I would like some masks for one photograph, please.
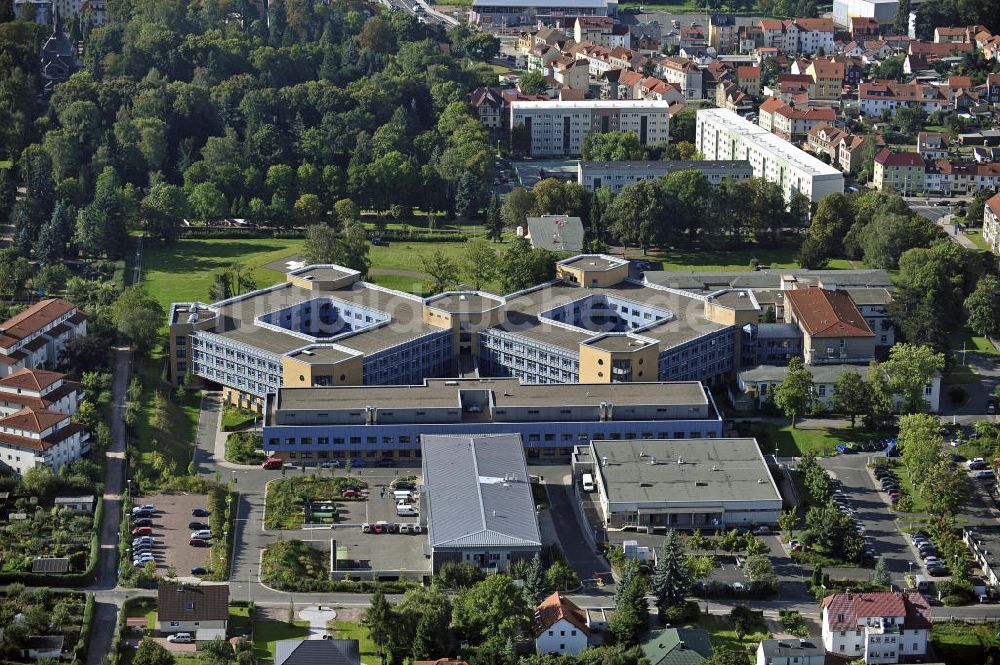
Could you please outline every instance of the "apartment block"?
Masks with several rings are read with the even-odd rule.
[[[947,86],[922,83],[916,81],[909,83],[899,83],[892,81],[874,80],[870,82],[861,82],[859,89],[859,110],[863,115],[872,116],[880,115],[885,109],[891,113],[903,106],[912,106],[921,108],[928,113],[949,109],[949,99]]]
[[[876,593],[839,593],[828,596],[822,600],[822,640],[827,653],[851,659],[863,659],[868,665],[905,662],[925,655],[931,624],[931,612],[926,599],[920,593],[907,591]]]
[[[488,30],[501,30],[523,25],[533,25],[537,23],[551,25],[567,17],[611,16],[617,14],[617,0],[537,0],[473,0],[469,16],[469,22]]]
[[[577,181],[589,192],[601,187],[606,187],[616,194],[627,186],[643,180],[656,179],[681,170],[697,170],[704,174],[711,184],[716,185],[727,179],[742,180],[753,177],[753,171],[749,161],[681,161],[661,160],[654,161],[579,162]]]
[[[1000,194],[997,194],[986,201],[984,208],[983,231],[983,238],[994,254],[1000,255]]]
[[[575,156],[581,153],[584,138],[589,133],[634,132],[643,146],[654,147],[669,143],[669,103],[665,101],[643,100],[588,100],[583,101],[513,101],[510,106],[510,124],[512,128],[523,126],[530,137],[530,153],[531,157],[554,156]]]
[[[697,112],[696,147],[707,160],[746,160],[750,162],[756,177],[762,177],[781,186],[786,198],[790,199],[793,192],[799,192],[815,203],[831,192],[843,193],[844,187],[843,174],[837,169],[821,161],[756,125],[725,109],[702,109]]]
[[[5,376],[26,368],[38,368],[55,367],[59,361],[59,356],[69,339],[87,334],[87,316],[66,300],[54,298],[37,302],[0,324],[0,376]]]

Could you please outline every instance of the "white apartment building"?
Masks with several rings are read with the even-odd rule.
[[[523,126],[530,137],[530,155],[534,157],[541,156],[580,156],[584,139],[588,133],[634,132],[642,145],[650,147],[660,146],[669,142],[669,102],[650,100],[607,100],[553,101],[512,101],[510,107],[511,127]]]
[[[89,437],[82,425],[72,422],[69,415],[41,409],[24,408],[10,415],[0,418],[0,463],[21,475],[35,466],[46,466],[57,472],[63,465],[79,458],[90,449]]]
[[[983,233],[983,238],[994,254],[1000,255],[1000,194],[997,194],[986,201],[984,208]]]
[[[744,180],[753,176],[752,166],[746,161],[731,162],[659,160],[649,161],[578,162],[577,182],[589,192],[601,187],[607,187],[613,192],[617,194],[625,187],[640,181],[663,177],[672,172],[683,170],[699,170],[712,185],[719,185],[724,179]]]
[[[828,596],[822,601],[822,642],[828,653],[854,660],[861,658],[869,665],[899,662],[926,654],[931,613],[925,597],[915,592],[886,592],[882,593],[841,593]]]
[[[818,645],[811,641],[798,639],[787,639],[783,640],[772,639],[760,641],[756,655],[756,665],[824,665],[826,652],[822,645]]]
[[[795,191],[803,194],[814,204],[830,193],[844,193],[844,175],[836,168],[821,161],[764,129],[725,109],[702,109],[697,112],[696,137],[696,147],[707,160],[748,160],[752,166],[755,177],[762,177],[781,186],[787,201]]]
[[[81,384],[66,380],[65,375],[55,372],[25,368],[0,379],[0,417],[12,414],[24,408],[44,409],[74,415],[77,411],[83,396]]]
[[[657,77],[668,83],[673,83],[680,86],[685,99],[701,99],[703,95],[703,73],[696,63],[685,58],[673,56],[666,56],[656,61],[655,69]]]
[[[835,34],[833,20],[829,18],[798,18],[792,23],[797,30],[797,44],[798,52],[808,54],[816,54],[822,49],[825,54],[833,54],[835,46],[834,35]]]

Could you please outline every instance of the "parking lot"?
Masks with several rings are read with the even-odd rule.
[[[187,525],[193,520],[208,523],[208,518],[192,518],[191,513],[194,508],[202,508],[206,506],[206,498],[202,495],[176,494],[163,494],[141,498],[140,503],[155,505],[156,511],[153,520],[153,537],[155,541],[152,552],[156,559],[157,569],[161,573],[172,566],[180,577],[188,575],[193,567],[210,567],[208,560],[210,548],[200,548],[189,546],[190,530]]]

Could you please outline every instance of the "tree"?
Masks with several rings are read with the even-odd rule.
[[[500,211],[501,218],[505,226],[510,228],[525,227],[527,216],[534,207],[535,201],[534,194],[520,187],[513,189],[505,198]]]
[[[64,257],[67,241],[72,235],[74,213],[72,209],[63,202],[57,202],[49,221],[42,225],[34,246],[35,256],[41,265],[50,265],[59,261]]]
[[[381,588],[377,588],[372,596],[370,605],[365,612],[361,622],[368,632],[370,638],[377,648],[380,655],[388,654],[390,650],[395,619],[393,610]]]
[[[580,587],[580,581],[573,569],[564,562],[560,560],[555,560],[549,567],[545,574],[546,581],[549,588],[556,591],[570,591]]]
[[[455,261],[448,257],[439,249],[435,249],[431,253],[422,255],[421,260],[423,271],[429,276],[428,289],[433,293],[438,293],[452,289],[459,281],[459,267]]]
[[[458,215],[467,218],[472,218],[478,213],[479,205],[479,184],[474,173],[466,171],[460,176],[455,196],[455,210]]]
[[[782,511],[778,519],[778,526],[781,531],[786,533],[788,538],[791,538],[792,532],[798,524],[798,516],[794,510]]]
[[[883,364],[883,368],[889,375],[889,388],[903,399],[900,408],[902,413],[914,413],[927,410],[928,406],[925,396],[925,386],[930,385],[935,374],[944,370],[944,355],[933,351],[929,346],[904,343],[891,347],[889,360]]]
[[[357,221],[361,219],[361,212],[359,207],[350,199],[346,198],[336,201],[333,206],[334,214],[337,221],[343,224],[348,221]]]
[[[531,609],[522,590],[506,575],[499,574],[490,576],[472,587],[461,591],[454,601],[452,620],[454,628],[469,639],[481,642],[493,635],[516,636],[522,634],[530,624],[531,616]]]
[[[551,252],[541,249],[532,249],[529,241],[525,238],[520,237],[513,240],[501,255],[498,266],[503,290],[508,293],[522,290],[546,281],[550,280],[554,277],[556,256]]]
[[[112,307],[112,320],[118,332],[130,342],[140,356],[147,354],[158,340],[159,330],[166,315],[164,309],[157,300],[147,293],[142,285],[135,285],[125,288]]]
[[[181,188],[164,182],[160,182],[153,185],[141,204],[141,215],[145,222],[146,229],[152,236],[157,237],[168,243],[173,242],[179,236],[182,220],[190,215],[191,210],[188,199]]]
[[[791,427],[795,429],[795,420],[797,416],[808,412],[812,405],[814,397],[813,375],[802,364],[801,360],[797,357],[791,359],[787,373],[781,384],[774,390],[774,402],[791,420]]]
[[[922,128],[926,122],[927,115],[921,106],[907,105],[902,105],[895,111],[894,120],[899,126],[902,133],[912,136]]]
[[[747,657],[746,653],[730,647],[721,647],[713,650],[712,656],[703,661],[703,665],[745,665],[747,661]],[[773,57],[765,61],[773,60]]]
[[[21,482],[23,488],[29,495],[40,497],[48,497],[56,491],[58,484],[58,479],[50,468],[46,466],[40,465],[28,469],[23,475]]]
[[[807,511],[806,522],[808,528],[803,537],[804,543],[812,545],[823,552],[835,555],[846,560],[855,561],[859,560],[864,551],[864,541],[862,536],[856,532],[853,519],[839,510],[831,503],[820,506],[814,506]]]
[[[810,451],[803,455],[799,464],[799,470],[808,494],[808,505],[817,506],[825,505],[832,496],[829,474],[816,462],[815,457]]]
[[[218,220],[226,214],[228,207],[225,195],[211,182],[203,182],[195,186],[187,198],[192,211],[200,220],[211,221]]]
[[[941,460],[928,470],[919,489],[920,494],[926,505],[928,514],[935,518],[944,517],[951,518],[963,512],[967,507],[970,497],[970,491],[967,477],[963,470],[951,466],[946,460]]]
[[[300,196],[295,202],[293,206],[294,215],[297,223],[304,226],[318,224],[321,220],[323,213],[322,203],[316,194],[306,193]]]
[[[751,582],[751,588],[756,592],[770,593],[777,589],[778,585],[778,578],[776,574],[772,563],[766,553],[750,555],[749,552],[744,567],[744,568]]]
[[[672,529],[668,531],[663,545],[657,553],[657,558],[652,581],[652,590],[658,610],[662,616],[669,608],[683,605],[691,582],[688,570],[685,564],[683,545],[676,530]]]
[[[545,77],[540,71],[532,70],[521,75],[517,83],[518,88],[523,94],[530,95],[534,95],[544,93],[548,87]]]
[[[977,334],[990,337],[1000,331],[1000,281],[994,275],[984,275],[978,282],[975,289],[965,300],[964,305],[968,312],[968,324]]]
[[[647,152],[634,132],[629,131],[624,133],[618,132],[596,133],[589,133],[585,136],[581,150],[583,159],[589,161],[612,161],[641,160],[647,158]]]
[[[851,428],[855,427],[857,416],[863,414],[869,405],[870,392],[859,372],[850,371],[842,374],[837,378],[833,390],[833,409],[837,412],[849,416],[851,420]]]
[[[135,665],[173,665],[175,660],[172,654],[162,645],[149,638],[145,638],[140,643],[132,660]]]
[[[879,557],[876,562],[873,573],[873,580],[875,583],[884,587],[888,587],[891,583],[891,574],[886,561],[884,557]]]
[[[912,480],[916,485],[920,485],[928,473],[941,459],[942,454],[941,450],[943,441],[938,420],[929,414],[913,414],[900,417],[899,430],[897,444],[901,449],[902,460],[908,469]]]
[[[474,289],[479,290],[486,284],[491,282],[497,278],[497,270],[499,258],[496,252],[484,238],[475,238],[467,243],[463,266],[463,273]]]
[[[860,235],[860,243],[865,263],[872,267],[888,269],[896,268],[902,254],[909,249],[928,246],[939,233],[939,228],[921,216],[912,216],[886,212],[878,214],[865,225]]]
[[[888,378],[884,369],[878,362],[872,361],[869,370],[867,383],[868,387],[869,403],[863,421],[866,427],[877,430],[885,429],[891,425],[895,417],[893,396],[888,383]]]
[[[648,618],[648,608],[645,597],[648,585],[646,577],[640,574],[637,560],[628,560],[616,589],[615,600],[616,611],[609,623],[609,631],[614,637],[616,643],[626,645],[634,643],[640,633],[646,626]]]
[[[909,30],[910,0],[898,0],[897,9],[892,29],[894,35],[909,35]]]
[[[540,554],[536,552],[529,565],[524,581],[524,590],[530,602],[536,605],[549,595],[550,592]]]

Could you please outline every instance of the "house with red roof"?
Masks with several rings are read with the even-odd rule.
[[[738,66],[737,71],[736,82],[739,87],[745,94],[756,97],[760,95],[761,91],[761,67],[756,65],[750,66]]]
[[[799,108],[788,105],[783,105],[773,112],[773,121],[772,132],[786,141],[798,144],[804,143],[810,130],[817,125],[823,123],[832,125],[836,120],[836,111],[831,107],[805,108]]]
[[[24,368],[0,380],[0,416],[10,415],[26,407],[35,409],[55,411],[72,415],[76,413],[83,396],[82,386],[77,382],[66,380],[65,375],[57,372]]]
[[[894,113],[900,106],[916,106],[928,113],[949,109],[948,89],[946,85],[925,84],[917,82],[905,83],[883,80],[873,80],[869,82],[862,82],[859,87],[859,109],[862,114],[868,116],[880,115],[884,109]]]
[[[924,191],[926,162],[920,155],[914,152],[896,152],[884,147],[874,158],[873,184],[879,191],[892,191],[899,192],[905,195]]]
[[[829,655],[841,656],[849,660],[861,659],[870,664],[895,663],[911,660],[926,654],[928,637],[931,626],[931,613],[926,599],[916,591],[875,593],[839,593],[828,596],[822,600],[822,641]]]
[[[536,652],[542,654],[552,653],[561,655],[566,654],[577,655],[589,645],[591,632],[585,611],[557,591],[546,598],[533,610],[532,627],[535,642]]]
[[[824,284],[828,288],[814,287],[785,291],[785,322],[797,325],[803,334],[803,357],[806,364],[811,365],[867,362],[874,358],[876,336],[846,290],[838,290],[835,284]]]
[[[75,305],[61,298],[41,300],[0,324],[0,376],[5,376],[24,368],[51,367],[58,363],[60,353],[69,339],[87,334],[86,315],[78,311]]]
[[[0,464],[22,475],[30,469],[44,465],[56,472],[65,464],[77,459],[90,450],[89,436],[82,425],[72,422],[69,415],[48,410],[26,407],[8,415],[0,417]]]

